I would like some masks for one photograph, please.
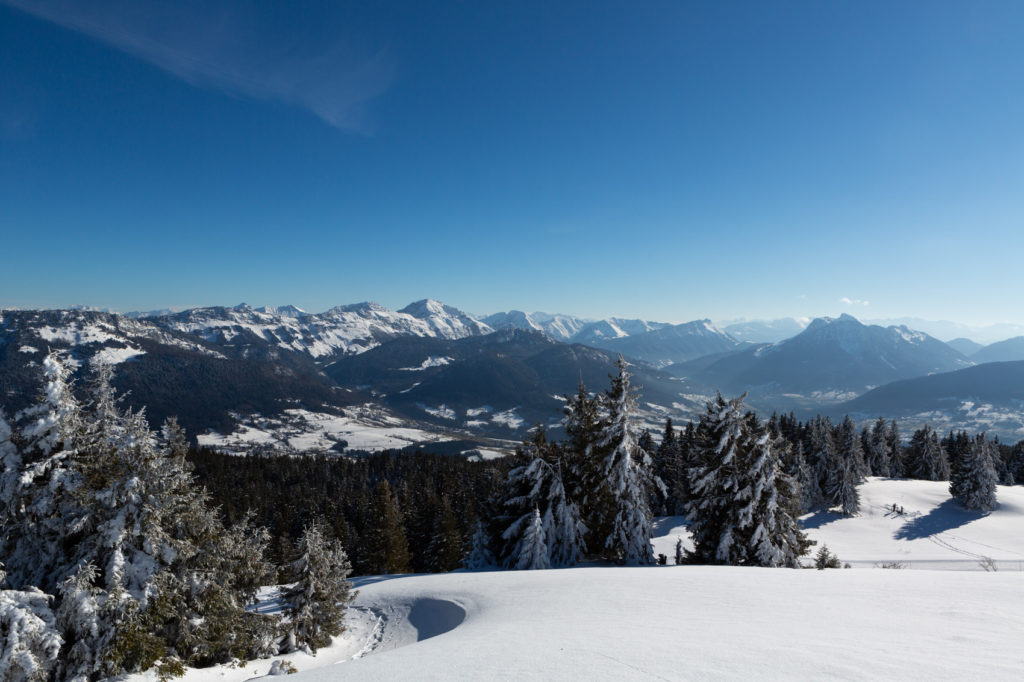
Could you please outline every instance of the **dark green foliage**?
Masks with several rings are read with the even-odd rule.
[[[827,568],[834,569],[842,568],[842,563],[838,556],[830,552],[826,545],[822,545],[815,556],[815,568],[819,570],[823,570]]]

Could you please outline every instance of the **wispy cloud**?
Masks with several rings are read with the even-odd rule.
[[[103,42],[154,65],[192,85],[254,98],[280,101],[306,109],[336,128],[366,133],[369,129],[365,113],[366,103],[386,91],[394,76],[394,62],[384,50],[371,54],[357,54],[352,46],[341,40],[317,41],[260,27],[254,16],[259,3],[249,5],[179,1],[162,3],[154,0],[0,0],[4,4]]]
[[[870,305],[869,301],[865,300],[856,299],[852,299],[848,297],[842,297],[839,301],[847,305],[854,306],[868,306]]]

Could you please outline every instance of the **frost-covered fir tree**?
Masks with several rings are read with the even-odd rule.
[[[755,425],[742,411],[742,397],[727,401],[719,394],[715,400],[709,402],[696,428],[698,463],[690,472],[693,495],[685,507],[695,547],[690,554],[691,560],[701,563],[797,566],[798,557],[805,553],[808,543],[798,525],[799,503],[798,492],[791,478],[781,470],[779,454],[782,443],[773,441],[763,429]]]
[[[291,566],[296,582],[281,595],[287,603],[286,613],[290,622],[285,647],[287,651],[304,650],[314,653],[318,649],[331,644],[331,638],[344,632],[343,621],[345,609],[354,597],[348,577],[351,572],[351,566],[344,550],[338,541],[326,539],[322,525],[314,523],[306,528],[299,542],[299,556]]]
[[[750,464],[746,472],[746,484],[740,489],[737,499],[742,505],[739,510],[738,521],[747,554],[742,563],[768,567],[800,567],[799,558],[807,553],[810,543],[799,526],[800,505],[798,489],[793,479],[782,470],[780,455],[787,446],[783,437],[773,438],[768,430],[760,429],[750,455]]]
[[[926,425],[914,433],[906,452],[905,475],[910,478],[936,481],[949,479],[949,466],[947,456],[935,431],[930,426]]]
[[[522,541],[523,534],[530,532],[533,512],[540,511],[550,567],[572,566],[583,556],[585,528],[575,503],[568,499],[563,481],[561,449],[547,441],[544,430],[538,426],[532,438],[521,447],[519,455],[524,459],[523,463],[511,469],[508,476],[506,497],[503,503],[503,515],[507,526],[502,533],[504,547],[501,553],[501,564],[507,567],[514,567],[520,564],[519,552],[526,546]]]
[[[477,521],[475,530],[470,542],[471,547],[469,555],[464,559],[464,566],[469,570],[477,571],[495,567],[497,562],[490,548],[492,541],[490,534],[487,530],[487,526],[482,519]]]
[[[42,682],[51,679],[56,668],[63,641],[57,628],[50,604],[51,597],[36,588],[30,587],[23,590],[0,590],[0,680],[15,682]],[[3,568],[0,564],[0,586],[5,580]]]
[[[968,510],[991,511],[997,507],[996,488],[998,477],[994,462],[994,447],[983,433],[972,439],[966,448],[956,448],[951,464],[950,494]]]
[[[168,674],[186,664],[201,665],[262,654],[256,640],[265,629],[265,617],[247,613],[238,567],[262,564],[258,547],[248,544],[241,551],[233,530],[227,531],[190,475],[184,435],[172,425],[167,432],[177,435],[162,439],[151,432],[142,414],[122,411],[110,386],[110,372],[97,370],[90,387],[90,399],[85,409],[73,399],[67,368],[58,356],[51,355],[46,363],[47,387],[41,404],[23,413],[22,442],[26,447],[15,489],[16,503],[6,510],[4,532],[22,581],[37,576],[56,599],[56,619],[64,637],[59,678],[93,680],[146,669],[159,661]],[[5,471],[8,482],[17,473]]]
[[[608,411],[599,445],[605,454],[599,470],[611,492],[611,505],[607,516],[612,522],[603,543],[604,555],[627,564],[652,564],[654,559],[650,540],[653,534],[651,513],[647,503],[649,491],[653,489],[665,494],[664,483],[653,474],[650,456],[638,446],[633,424],[636,410],[636,394],[631,385],[626,363],[620,354],[617,362],[618,374],[612,378],[610,389],[606,392],[604,402]]]
[[[535,508],[523,521],[520,528],[513,526],[509,528],[504,536],[506,541],[518,535],[518,539],[510,554],[510,558],[515,560],[509,567],[518,570],[534,570],[551,568],[548,549],[543,522],[539,510]]]
[[[696,427],[696,439],[697,463],[689,472],[691,496],[686,503],[685,512],[690,522],[689,529],[695,545],[689,557],[696,563],[730,563],[733,558],[734,544],[738,530],[737,509],[737,496],[741,486],[740,474],[743,461],[753,445],[741,409],[743,397],[726,401],[719,393],[715,400],[709,402]]]
[[[3,494],[3,518],[4,532],[0,537],[0,552],[7,564],[9,582],[16,588],[32,585],[53,595],[74,562],[67,551],[84,523],[85,513],[80,504],[82,479],[75,465],[77,435],[82,431],[81,408],[72,391],[70,383],[71,367],[63,353],[51,352],[43,361],[44,387],[37,404],[16,414],[16,421],[20,426],[20,437],[8,439],[0,488]]]

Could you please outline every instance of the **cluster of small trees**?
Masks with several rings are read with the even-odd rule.
[[[349,598],[348,563],[342,548],[311,525],[301,541],[302,554],[291,568],[295,585],[288,593],[287,621],[245,610],[274,569],[263,558],[269,535],[245,520],[226,528],[190,475],[184,432],[170,419],[159,434],[151,431],[143,413],[123,410],[111,386],[112,371],[106,364],[94,366],[86,403],[80,403],[72,391],[69,363],[52,353],[44,361],[45,389],[37,404],[15,415],[12,423],[0,412],[0,552],[5,564],[0,574],[0,679],[99,680],[156,666],[164,674],[179,674],[185,667],[271,655],[290,648],[316,648],[341,631],[340,615]]]

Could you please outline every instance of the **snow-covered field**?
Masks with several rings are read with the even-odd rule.
[[[362,408],[348,408],[344,417],[300,409],[285,410],[279,417],[265,417],[256,414],[245,418],[236,415],[240,423],[230,435],[211,432],[197,436],[200,445],[229,453],[244,454],[262,450],[275,453],[313,453],[338,452],[335,446],[344,441],[348,449],[375,451],[402,448],[418,442],[442,441],[447,439],[439,434],[405,426],[402,421],[368,404]]]
[[[872,480],[862,486],[863,516],[850,519],[813,515],[807,518],[811,537],[826,544],[854,569],[828,571],[670,565],[650,568],[588,567],[543,571],[466,573],[359,578],[359,596],[347,615],[349,630],[314,658],[299,653],[283,656],[301,670],[294,681],[358,680],[621,679],[837,679],[1018,680],[1024,666],[1024,488],[999,488],[1000,509],[987,516],[963,512],[947,501],[943,483]],[[244,680],[268,674],[271,661],[256,661],[242,667],[189,671],[188,680]],[[654,548],[671,556],[680,519],[661,519]],[[986,571],[977,557],[995,558],[998,571]],[[883,570],[882,563],[900,561],[908,570]],[[903,515],[891,511],[893,502],[904,509]]]

